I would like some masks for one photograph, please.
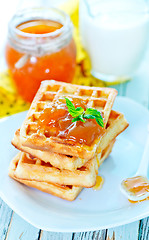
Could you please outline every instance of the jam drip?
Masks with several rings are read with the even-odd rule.
[[[76,143],[84,144],[90,146],[96,139],[101,137],[104,133],[105,130],[98,125],[95,119],[85,119],[85,123],[78,121],[73,123],[72,120],[73,119],[68,110],[65,99],[62,98],[58,100],[51,106],[52,105],[46,106],[46,107],[41,113],[38,123],[38,128],[44,130],[46,136],[48,137],[52,136],[57,137],[64,139],[71,144]],[[80,106],[86,110],[86,106],[84,101],[76,98],[77,99],[70,99],[76,108],[76,107],[80,107]]]
[[[104,178],[100,176],[97,176],[96,179],[96,183],[94,187],[92,188],[95,190],[100,190],[102,187],[104,183]]]

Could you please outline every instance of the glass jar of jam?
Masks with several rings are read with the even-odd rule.
[[[52,79],[59,81],[71,82],[73,78],[75,72],[76,58],[76,49],[74,41],[72,37],[72,24],[70,20],[69,16],[62,11],[58,9],[52,8],[34,8],[20,11],[12,18],[8,26],[8,42],[6,46],[5,57],[6,55],[6,61],[12,77],[13,78],[19,93],[25,100],[31,102],[35,94],[39,87],[41,80]]]

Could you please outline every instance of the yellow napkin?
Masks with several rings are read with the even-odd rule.
[[[0,117],[2,117],[10,115],[18,112],[27,110],[29,108],[29,104],[27,103],[18,95],[16,90],[14,86],[11,78],[8,72],[9,71],[4,71],[6,72],[0,73]]]
[[[82,47],[80,40],[78,22],[79,17],[78,19],[79,0],[71,0],[73,1],[68,1],[60,7],[62,9],[69,14],[74,25],[74,39],[76,43],[77,51],[77,64],[75,76],[73,82],[75,84],[85,85],[96,86],[105,86],[105,84],[101,81],[93,77],[90,73],[91,66],[89,57]],[[10,76],[8,71],[4,71],[6,72],[0,73],[0,117],[7,116],[18,112],[23,111],[29,108],[29,104],[23,101],[21,97],[18,95],[12,80]]]

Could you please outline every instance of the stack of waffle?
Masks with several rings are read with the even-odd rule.
[[[109,88],[89,87],[73,85],[72,84],[57,82],[53,80],[43,81],[31,105],[26,118],[21,127],[15,133],[12,143],[20,152],[14,158],[10,164],[9,171],[9,176],[18,181],[26,185],[57,196],[70,201],[75,199],[83,188],[90,188],[95,186],[98,173],[98,169],[101,164],[108,156],[111,152],[117,136],[127,128],[128,124],[122,113],[111,110],[117,93],[116,89]],[[94,108],[101,112],[104,120],[104,133],[99,137],[89,146],[83,143],[67,141],[63,138],[54,135],[56,129],[42,128],[38,127],[39,118],[47,106],[51,106],[59,99],[63,99],[65,102],[65,97],[72,99],[76,98],[83,100],[88,108]]]

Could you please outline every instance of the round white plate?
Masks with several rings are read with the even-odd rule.
[[[61,232],[65,232],[86,231],[103,229],[129,223],[142,218],[149,216],[149,203],[148,201],[132,204],[122,194],[119,189],[119,186],[122,179],[133,175],[138,167],[142,154],[147,135],[147,125],[149,121],[149,111],[145,108],[137,103],[127,98],[117,96],[113,109],[124,113],[126,118],[130,125],[122,134],[118,137],[112,152],[99,169],[99,175],[103,176],[105,180],[105,183],[100,191],[95,191],[92,189],[84,189],[74,202],[69,202],[31,188],[25,186],[16,182],[8,177],[8,167],[11,160],[18,151],[11,145],[11,140],[15,131],[21,124],[25,117],[26,112],[20,113],[4,119],[0,119],[0,131],[1,135],[0,140],[0,196],[14,211],[27,221],[36,227],[45,230]]]

